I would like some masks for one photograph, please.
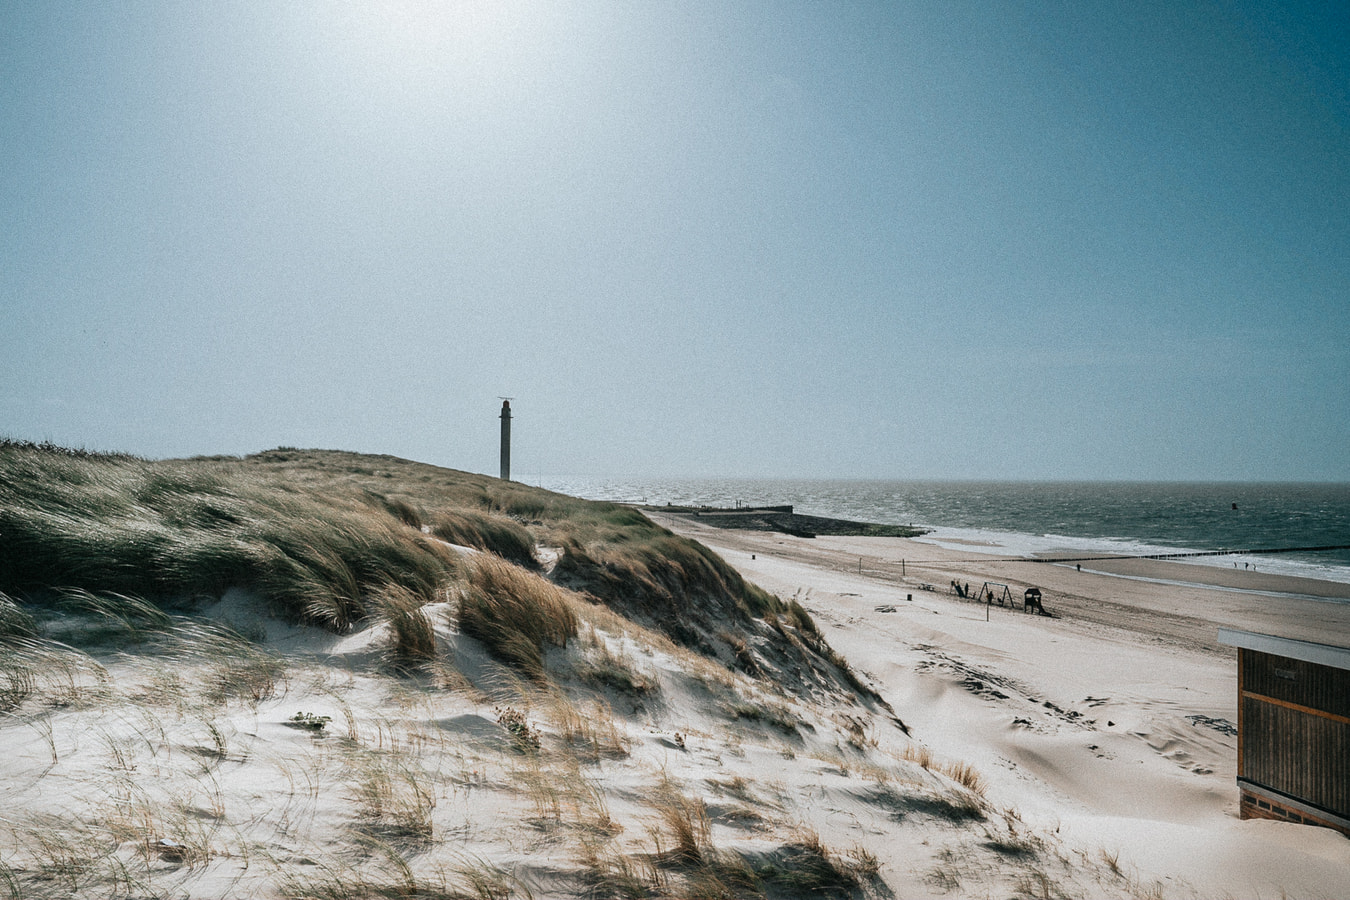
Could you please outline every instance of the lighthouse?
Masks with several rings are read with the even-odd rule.
[[[504,481],[510,481],[510,428],[512,415],[509,404],[509,398],[504,398],[500,416],[501,420],[500,478]]]

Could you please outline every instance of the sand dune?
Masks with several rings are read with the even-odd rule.
[[[1203,586],[1192,566],[1183,580],[1168,563],[1135,572],[1192,583],[1183,587],[1025,561],[1006,562],[899,538],[796,538],[675,523],[766,589],[804,604],[831,645],[894,711],[804,667],[827,665],[819,652],[791,657],[747,629],[733,669],[571,594],[582,627],[574,640],[549,652],[547,682],[531,683],[457,628],[448,602],[421,608],[435,632],[436,662],[413,673],[393,666],[391,624],[372,617],[344,636],[269,619],[259,598],[234,590],[201,614],[249,633],[230,637],[197,618],[129,644],[126,652],[87,652],[47,640],[9,645],[0,662],[0,897],[134,896],[300,898],[477,897],[1340,897],[1350,865],[1350,840],[1329,830],[1237,819],[1234,659],[1213,634],[1220,624],[1259,629],[1279,623],[1270,597]],[[1053,618],[960,600],[944,588],[952,580],[1041,586]],[[1345,634],[1344,605],[1303,599],[1286,605],[1324,639]],[[776,619],[780,641],[816,640],[803,627]],[[1261,591],[1290,584],[1244,572]]]

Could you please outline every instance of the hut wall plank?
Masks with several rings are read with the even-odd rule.
[[[1242,699],[1242,717],[1245,735],[1242,742],[1240,767],[1244,778],[1344,817],[1350,817],[1350,725],[1270,703],[1249,696]]]

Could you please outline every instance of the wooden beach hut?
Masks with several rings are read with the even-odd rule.
[[[1238,649],[1238,753],[1237,778],[1240,794],[1240,817],[1273,819],[1330,827],[1350,835],[1350,649],[1231,629],[1219,629],[1219,642]]]

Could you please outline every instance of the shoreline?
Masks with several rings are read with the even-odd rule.
[[[1119,559],[1099,559],[1091,561],[1092,567],[1112,576],[1127,577],[1160,578],[1206,587],[1263,594],[1299,596],[1350,602],[1350,583],[1318,579],[1310,577],[1243,569],[1232,569],[1208,564],[1123,557]]]
[[[863,569],[916,586],[926,583],[945,591],[951,581],[1007,584],[1020,603],[1023,589],[1034,586],[1046,591],[1046,608],[1053,613],[1057,605],[1078,616],[1128,628],[1131,607],[1174,622],[1170,636],[1218,650],[1217,630],[1221,625],[1322,643],[1338,640],[1350,647],[1350,583],[1171,559],[1093,554],[1089,567],[1076,570],[1072,551],[1060,549],[1043,556],[996,555],[985,550],[960,550],[947,545],[958,543],[994,548],[998,544],[924,535],[909,537],[870,536],[864,530],[805,538],[765,527],[722,528],[715,517],[696,517],[658,507],[642,507],[643,512],[669,528],[678,521],[703,543],[717,543],[716,534],[743,536],[746,541],[792,539],[801,552],[835,568],[850,567],[844,556],[863,561]],[[1166,598],[1177,597],[1183,606],[1217,610],[1213,616],[1181,615]],[[840,541],[857,541],[844,551]],[[1211,593],[1227,599],[1202,599]],[[1202,633],[1206,618],[1211,634]]]

